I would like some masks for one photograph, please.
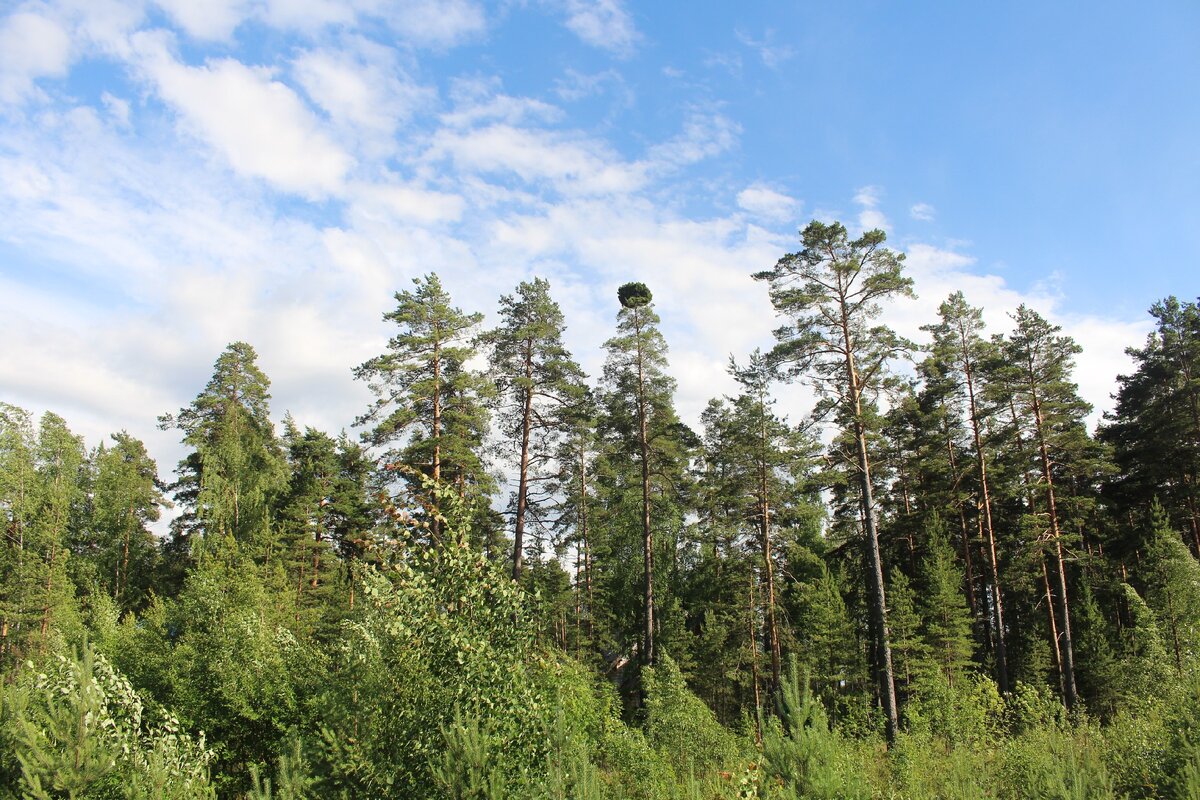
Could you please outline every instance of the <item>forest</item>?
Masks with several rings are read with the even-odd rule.
[[[1154,332],[1128,349],[1133,361],[1095,431],[1072,374],[1080,345],[1028,306],[1010,309],[1011,329],[992,332],[962,292],[948,296],[914,343],[883,324],[887,304],[914,291],[901,254],[887,247],[885,234],[814,221],[801,230],[800,248],[754,276],[779,315],[774,347],[729,359],[737,395],[712,398],[695,429],[678,416],[669,353],[649,287],[635,280],[620,287],[602,375],[587,376],[564,344],[565,320],[546,279],[530,279],[500,298],[492,320],[459,308],[435,273],[414,279],[384,315],[390,338],[380,354],[351,369],[375,400],[340,432],[319,430],[277,413],[252,344],[230,343],[192,402],[157,419],[187,450],[172,475],[127,431],[89,444],[59,416],[0,403],[0,790],[2,798],[646,798],[1200,798],[1200,304],[1167,297],[1150,308]],[[804,419],[785,419],[773,397],[800,384],[818,399]],[[154,533],[169,509],[169,535]]]

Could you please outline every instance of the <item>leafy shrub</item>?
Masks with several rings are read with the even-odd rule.
[[[213,756],[201,737],[194,738],[182,732],[180,721],[170,714],[148,708],[129,682],[86,643],[77,657],[55,656],[38,672],[29,664],[13,684],[3,688],[0,716],[0,760],[11,767],[4,777],[8,793],[38,800],[51,797],[136,798],[171,800],[214,797],[208,778],[208,765]]]

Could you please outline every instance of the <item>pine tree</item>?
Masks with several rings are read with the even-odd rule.
[[[1012,401],[1016,425],[1024,427],[1032,447],[1037,480],[1031,487],[1031,495],[1040,493],[1044,508],[1044,534],[1038,538],[1044,542],[1048,554],[1054,609],[1055,634],[1065,703],[1070,710],[1077,702],[1074,657],[1069,607],[1065,544],[1066,522],[1061,505],[1063,484],[1068,482],[1067,471],[1084,469],[1091,443],[1083,420],[1091,407],[1081,399],[1071,378],[1074,357],[1081,349],[1070,337],[1060,335],[1061,328],[1050,323],[1027,306],[1021,305],[1014,316],[1016,327],[1003,346],[1004,363],[1001,385]]]
[[[94,457],[95,478],[92,493],[90,533],[92,557],[99,570],[99,576],[120,608],[126,610],[139,607],[150,588],[157,555],[156,538],[147,525],[160,519],[160,508],[171,505],[163,495],[156,464],[141,441],[123,431],[112,435],[113,447],[100,447]]]
[[[504,447],[517,467],[517,489],[513,504],[513,577],[519,579],[524,555],[526,526],[530,520],[543,529],[550,523],[543,516],[543,507],[549,508],[552,497],[554,454],[569,425],[571,416],[584,394],[584,375],[563,344],[564,318],[557,304],[549,296],[549,281],[538,278],[531,282],[521,282],[514,295],[503,296],[500,301],[500,325],[484,337],[491,348],[490,357],[491,375],[496,383],[503,409],[499,428],[504,440]]]
[[[271,512],[285,479],[284,459],[269,416],[270,381],[257,364],[257,354],[249,344],[238,341],[228,346],[215,363],[212,378],[199,396],[176,414],[159,417],[160,429],[179,429],[183,434],[183,444],[192,451],[177,465],[178,480],[170,487],[185,511],[174,523],[173,534],[178,548],[195,558],[194,534],[199,533],[212,544],[228,537],[257,558],[267,559],[275,548]]]
[[[575,649],[577,657],[585,645],[595,646],[597,612],[595,594],[593,545],[595,538],[593,515],[596,508],[595,476],[599,442],[596,430],[599,412],[593,393],[585,388],[583,394],[571,407],[554,461],[558,467],[552,493],[557,502],[552,525],[556,537],[574,552],[575,632]]]
[[[803,430],[794,427],[774,413],[768,389],[774,373],[765,356],[755,350],[744,368],[731,359],[730,371],[742,388],[742,394],[726,403],[713,401],[701,419],[705,427],[704,474],[701,491],[720,518],[719,523],[748,532],[757,549],[762,588],[762,604],[765,610],[765,644],[771,671],[769,688],[772,695],[780,684],[782,664],[781,624],[778,618],[777,556],[774,545],[775,529],[781,519],[785,522],[805,514],[804,508],[815,503],[815,482],[809,474],[817,446]]]
[[[488,497],[495,486],[481,455],[490,420],[485,401],[494,393],[491,383],[481,374],[466,365],[477,352],[471,337],[483,318],[480,313],[466,314],[454,306],[436,273],[413,279],[414,290],[395,293],[396,308],[383,316],[400,329],[388,342],[387,352],[366,361],[354,370],[354,378],[366,381],[377,398],[365,414],[357,419],[355,425],[373,425],[362,434],[365,443],[380,449],[380,456],[387,465],[408,465],[437,483],[455,487],[463,497]],[[409,476],[409,492],[428,508],[432,533],[437,538],[440,530],[436,500],[422,489],[422,483]]]
[[[775,332],[778,343],[772,354],[777,363],[789,365],[791,374],[812,381],[837,408],[853,433],[866,560],[871,627],[875,644],[875,672],[890,741],[895,739],[898,720],[887,623],[883,568],[877,531],[865,408],[882,385],[888,361],[910,347],[886,326],[870,324],[880,311],[880,302],[894,296],[912,296],[912,280],[902,276],[903,257],[883,247],[886,235],[877,229],[852,240],[840,222],[827,225],[813,220],[802,232],[803,251],[782,257],[773,269],[755,274],[756,279],[769,281],[771,300],[778,313],[791,320]]]
[[[617,335],[604,343],[608,354],[604,368],[605,395],[603,429],[607,444],[610,491],[632,500],[635,494],[641,509],[637,525],[641,538],[642,574],[641,634],[640,659],[645,666],[655,662],[655,637],[660,625],[655,616],[660,607],[655,598],[656,549],[664,545],[674,550],[675,542],[669,539],[678,532],[682,516],[677,504],[689,457],[689,444],[696,438],[678,419],[673,405],[674,381],[667,373],[666,342],[657,327],[660,320],[652,308],[652,295],[643,283],[630,283],[622,286],[617,294],[622,306],[618,316]],[[655,542],[656,529],[660,534],[658,547]],[[609,566],[619,570],[620,564],[610,562]]]
[[[980,364],[995,358],[995,347],[981,336],[984,329],[981,310],[969,306],[961,291],[952,294],[939,307],[940,323],[923,328],[934,334],[930,358],[943,374],[955,374],[955,389],[960,396],[965,394],[967,422],[970,428],[973,445],[973,460],[976,473],[980,519],[985,545],[984,552],[989,573],[990,603],[997,678],[1002,692],[1007,692],[1009,687],[1004,606],[994,517],[992,484],[988,472],[988,459],[984,445],[985,428],[989,411],[981,401]]]

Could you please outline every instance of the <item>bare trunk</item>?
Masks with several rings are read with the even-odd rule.
[[[955,490],[961,533],[962,548],[965,567],[965,591],[973,621],[978,617],[978,605],[975,592],[973,567],[971,555],[970,540],[964,506],[961,500],[957,498],[959,480],[955,452],[947,418],[945,426],[946,440],[952,484]]]
[[[849,325],[843,304],[842,330],[845,344],[845,355],[850,404],[853,415],[857,452],[862,516],[865,538],[868,572],[868,587],[871,605],[870,616],[875,642],[875,669],[881,704],[885,715],[887,741],[892,744],[898,731],[898,714],[889,633],[887,621],[883,568],[874,513],[866,430],[864,425],[859,377],[855,366]]]
[[[1074,670],[1073,646],[1070,623],[1064,555],[1051,466],[1043,425],[1040,401],[1032,381],[1030,386],[1036,432],[1044,479],[1046,483],[1046,496],[1051,528],[1058,606],[1064,682],[1064,697],[1068,709],[1073,709],[1078,702]]]
[[[755,710],[756,740],[761,746],[762,740],[762,730],[761,726],[762,714],[762,704],[758,664],[758,653],[755,621],[756,611],[753,568],[749,573],[748,633],[751,652],[751,662],[752,680]]]
[[[976,456],[978,478],[980,483],[982,523],[986,544],[987,565],[991,574],[991,594],[994,629],[997,677],[1001,691],[1006,694],[1009,690],[1009,681],[1007,661],[1006,634],[1004,622],[1002,589],[1000,580],[986,456],[982,441],[981,424],[976,400],[974,366],[971,359],[965,330],[960,327],[961,340],[963,351],[963,370],[968,396],[969,413]]]
[[[523,389],[524,395],[522,406],[522,430],[516,515],[514,530],[514,543],[512,576],[514,580],[519,580],[522,568],[523,552],[523,543],[527,502],[529,452],[532,421],[532,402],[533,398],[532,377],[532,342],[526,342],[525,363],[525,376],[528,383]]]
[[[588,524],[586,452],[585,448],[581,446],[580,451],[580,492],[579,523],[581,531],[581,539],[584,551],[583,563],[587,597],[587,612],[589,642],[594,642],[594,600],[592,578],[592,570]]]
[[[1048,620],[1051,636],[1055,665],[1059,678],[1059,685],[1060,691],[1064,691],[1065,679],[1059,638],[1055,613],[1055,603],[1051,587],[1048,569],[1044,555],[1042,561],[1043,582],[1047,608]]]
[[[441,380],[440,328],[434,341],[433,356],[434,381],[432,403],[432,423],[431,432],[434,446],[433,450],[431,470],[435,491],[440,488],[441,476],[441,451],[440,444],[442,416],[440,380]],[[435,541],[440,541],[441,527],[437,497],[436,493],[430,500],[433,516],[430,526],[431,533]]]
[[[642,659],[644,664],[651,665],[655,662],[654,640],[653,541],[651,525],[651,507],[649,469],[648,424],[645,391],[640,312],[634,309],[637,346],[639,443],[642,491],[642,514],[644,561],[644,637]]]
[[[768,694],[774,696],[781,684],[781,651],[776,614],[774,571],[770,532],[770,520],[771,510],[768,478],[769,466],[766,455],[769,444],[766,429],[766,411],[764,398],[759,397],[760,427],[760,443],[759,476],[760,534],[763,557],[766,599],[768,643],[771,654],[771,681]],[[761,741],[761,729],[758,735]]]

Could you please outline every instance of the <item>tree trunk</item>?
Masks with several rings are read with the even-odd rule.
[[[766,452],[769,446],[766,429],[766,411],[764,398],[759,396],[760,430],[759,488],[760,532],[765,581],[768,642],[771,654],[771,681],[768,694],[773,697],[781,685],[781,649],[776,614],[776,600],[772,551],[770,533],[770,518],[771,512],[768,476],[769,466],[767,462]],[[758,735],[761,741],[761,729]]]
[[[1035,387],[1031,380],[1030,386],[1036,434],[1046,488],[1046,497],[1051,528],[1058,605],[1064,684],[1064,697],[1068,710],[1074,709],[1078,701],[1074,669],[1074,661],[1065,570],[1065,563],[1050,460],[1043,425],[1040,402]]]
[[[868,570],[868,587],[871,605],[870,618],[876,645],[874,649],[877,656],[875,667],[881,702],[885,716],[887,740],[893,744],[898,730],[898,714],[889,634],[886,611],[886,601],[882,563],[874,512],[869,460],[862,409],[861,388],[854,360],[849,324],[843,303],[842,327],[845,345],[845,355],[849,394],[857,448],[861,502]]]
[[[655,664],[654,635],[654,606],[653,573],[654,567],[650,493],[648,427],[644,377],[640,311],[633,308],[637,349],[639,442],[641,467],[644,564],[644,623],[642,660],[645,665]]]
[[[960,481],[958,474],[955,452],[949,426],[948,418],[946,416],[945,431],[952,486],[955,494],[955,503],[959,513],[963,555],[965,567],[965,593],[973,620],[978,618],[978,605],[975,592],[973,567],[971,555],[970,540],[963,502],[958,496],[958,485]]]
[[[963,354],[963,370],[968,396],[968,408],[976,454],[977,470],[980,485],[982,520],[986,543],[987,564],[991,575],[991,588],[995,636],[995,646],[997,677],[1001,692],[1007,694],[1009,690],[1006,639],[1003,610],[1003,602],[992,514],[992,508],[985,452],[982,442],[981,427],[974,384],[975,380],[974,369],[965,330],[960,326],[960,337]]]
[[[532,418],[533,389],[532,384],[532,342],[527,341],[525,356],[525,376],[528,384],[523,388],[524,396],[522,406],[522,430],[516,515],[514,530],[514,543],[512,576],[514,580],[519,580],[522,568],[523,552],[523,543],[527,502],[529,453]]]
[[[751,666],[753,691],[755,710],[756,740],[761,747],[762,741],[762,701],[760,691],[760,683],[758,665],[758,658],[757,637],[755,627],[755,611],[754,575],[752,567],[749,572],[748,634],[751,651]]]
[[[439,517],[439,503],[436,492],[440,488],[441,476],[441,453],[440,444],[442,415],[440,382],[441,378],[440,331],[438,327],[434,341],[432,362],[434,374],[432,405],[432,420],[431,433],[434,447],[433,451],[431,469],[435,492],[434,496],[430,498],[432,516],[430,527],[431,533],[436,543],[440,541],[441,527]]]
[[[584,553],[583,563],[587,597],[587,607],[588,635],[589,643],[594,642],[595,638],[594,623],[594,600],[592,578],[592,568],[588,524],[586,450],[581,444],[580,451],[580,491],[579,522]]]

